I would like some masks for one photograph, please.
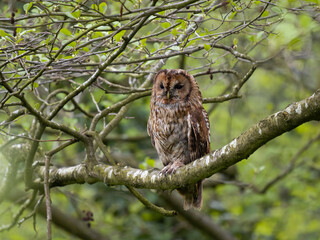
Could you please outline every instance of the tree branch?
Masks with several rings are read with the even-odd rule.
[[[242,160],[247,158],[267,142],[280,135],[291,130],[304,123],[314,120],[320,120],[320,88],[312,96],[299,102],[293,103],[283,110],[276,113],[262,120],[254,125],[231,142],[223,147],[177,170],[176,174],[170,175],[162,175],[157,169],[147,170],[141,170],[129,167],[111,166],[100,164],[94,166],[92,174],[88,175],[84,165],[79,165],[71,167],[57,169],[53,167],[50,172],[50,187],[62,186],[70,184],[83,183],[92,183],[104,181],[107,185],[127,185],[139,188],[158,189],[173,189],[178,188],[186,184],[190,184],[211,176],[216,173],[233,165]],[[44,168],[40,167],[40,176],[43,175]]]
[[[48,184],[49,172],[50,158],[49,156],[45,156],[45,164],[44,183],[44,190],[46,201],[46,209],[47,227],[47,240],[51,240],[52,238],[51,231],[52,213],[51,202],[50,189]]]

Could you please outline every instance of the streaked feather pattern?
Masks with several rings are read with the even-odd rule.
[[[210,129],[209,120],[206,112],[202,105],[202,97],[197,83],[191,75],[184,70],[180,69],[165,70],[160,71],[154,78],[153,85],[152,96],[150,106],[150,113],[147,130],[151,138],[151,142],[156,149],[160,159],[165,167],[161,170],[163,174],[173,174],[178,168],[187,164],[205,155],[210,152]],[[194,184],[184,186],[178,189],[185,199],[184,208],[187,209],[193,207],[200,210],[202,203],[202,180]]]

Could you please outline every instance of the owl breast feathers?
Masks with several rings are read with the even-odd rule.
[[[180,167],[185,165],[201,157],[210,152],[210,133],[208,116],[202,105],[202,97],[197,83],[193,77],[183,69],[173,69],[169,70],[165,69],[159,72],[155,77],[153,83],[152,96],[150,106],[150,114],[148,122],[148,131],[153,145],[156,149],[164,167],[161,172],[164,174],[172,174]],[[185,200],[184,205],[185,210],[193,207],[200,210],[202,203],[202,180],[193,185],[187,185],[177,190],[183,195]]]

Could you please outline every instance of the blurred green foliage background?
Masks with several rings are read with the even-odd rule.
[[[202,213],[238,239],[288,240],[295,239],[320,239],[320,189],[318,185],[320,177],[319,141],[312,144],[293,161],[295,156],[302,147],[319,134],[319,122],[309,122],[271,141],[257,151],[247,159],[232,167],[227,174],[217,174],[206,181]],[[291,103],[312,95],[320,86],[320,31],[319,1],[272,1],[262,17],[275,16],[240,32],[235,32],[218,42],[263,62],[240,91],[241,98],[219,103],[204,104],[210,116],[212,150],[222,147],[258,121],[286,107]],[[73,185],[51,189],[52,204],[66,214],[81,220],[88,212],[92,212],[94,221],[85,222],[108,239],[153,239],[213,239],[197,227],[180,216],[169,218],[147,209],[122,186],[106,187],[102,182],[92,185]],[[234,28],[234,22],[257,15],[258,11],[266,5],[265,1],[228,1],[224,7],[214,11],[201,25],[193,40],[188,42],[189,46],[204,46],[204,50],[182,57],[178,55],[168,59],[163,68],[184,68],[194,75],[207,70],[232,69],[243,75],[248,69],[248,63],[240,61],[221,49],[212,47],[206,42]],[[134,101],[126,115],[105,141],[113,156],[122,162],[142,168],[161,167],[146,131],[150,97],[145,97]],[[23,220],[33,212],[31,208],[26,210],[20,218],[22,222],[11,229],[0,233],[0,239],[46,239],[46,219],[40,215]],[[146,61],[138,69],[139,77],[132,77],[137,64],[113,65],[102,75],[111,82],[129,87],[136,87],[144,80],[152,65],[159,60]],[[97,86],[91,86],[75,99],[86,112],[95,113],[125,98],[124,94],[107,93]],[[87,80],[88,76],[97,68],[96,64],[107,58],[109,53],[91,54],[87,62],[92,64],[79,69],[79,73],[74,72],[53,78],[52,90],[61,88],[70,91]],[[18,167],[18,181],[11,190],[12,194],[1,202],[0,213],[0,225],[9,224],[21,205],[21,200],[32,193],[24,193],[24,184],[20,173],[24,170],[21,162]],[[184,32],[188,26],[189,13],[181,13],[177,18],[159,19],[149,23],[137,33],[137,38],[148,35],[157,27],[165,29],[181,23],[162,35],[163,39],[175,38]],[[212,79],[207,75],[200,75],[196,77],[204,98],[222,95],[227,86],[234,86],[236,79],[228,74],[212,74]],[[121,61],[128,61],[156,56],[169,42],[150,39],[138,41],[128,47],[138,50],[121,57]],[[99,11],[108,15],[148,6],[149,1],[124,1],[125,9],[119,1],[85,1],[88,8],[100,7]],[[1,10],[0,25],[0,49],[1,61],[6,61],[5,49],[14,42],[6,20],[12,16],[9,1],[0,1]],[[70,103],[55,121],[80,131],[86,129],[90,124],[91,119],[86,117]],[[55,166],[72,166],[80,163],[85,155],[83,144],[79,143],[71,146],[55,155],[52,161]],[[82,43],[104,36],[109,33],[102,27],[90,33],[87,38],[73,43],[59,56],[59,60],[69,60],[94,47],[94,43],[75,50]],[[89,18],[76,10],[77,1],[57,2],[39,2],[52,11],[65,12],[70,19],[79,20]],[[62,44],[83,29],[88,29],[93,22],[66,23],[57,38]],[[24,115],[9,126],[0,127],[13,135],[30,131],[33,117]],[[16,17],[41,14],[44,10],[28,2],[16,1],[15,6]],[[17,31],[16,42],[23,41],[29,30],[35,36],[46,31],[56,32],[56,26],[23,28]],[[156,191],[140,190],[152,203],[170,208],[168,204]],[[53,224],[53,239],[78,239],[72,234]],[[292,171],[264,192],[258,192],[288,168],[292,164]],[[47,63],[48,55],[40,53],[25,56],[26,60]],[[31,105],[38,109],[41,102],[34,95],[34,91],[29,89],[26,96]],[[41,142],[41,152],[56,148],[59,142]],[[16,24],[42,24],[48,19],[40,17],[34,20],[26,19]],[[0,176],[4,176],[8,163],[3,153],[0,157]],[[114,116],[110,115],[98,124],[97,130],[101,130]],[[0,144],[4,145],[11,137],[0,131]],[[121,32],[113,37],[113,45],[121,41],[126,32]],[[48,133],[42,139],[55,139],[60,136],[58,132]],[[41,93],[45,76],[33,87]],[[0,122],[7,120],[7,116],[3,110],[0,114]],[[220,25],[214,18],[227,20]],[[57,95],[57,101],[66,95],[61,93]],[[180,47],[174,46],[170,50],[181,51]],[[19,77],[17,72],[14,76],[7,73],[8,77]],[[4,88],[0,88],[0,94],[4,95]],[[115,27],[123,22],[113,22]],[[65,19],[54,15],[53,19]],[[83,75],[81,69],[88,70]],[[201,5],[194,5],[198,10]]]

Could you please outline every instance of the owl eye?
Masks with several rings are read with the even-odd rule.
[[[175,85],[174,88],[176,89],[180,89],[185,85],[183,85],[179,83]]]
[[[164,87],[163,83],[160,83],[160,88],[163,89],[164,89]]]

